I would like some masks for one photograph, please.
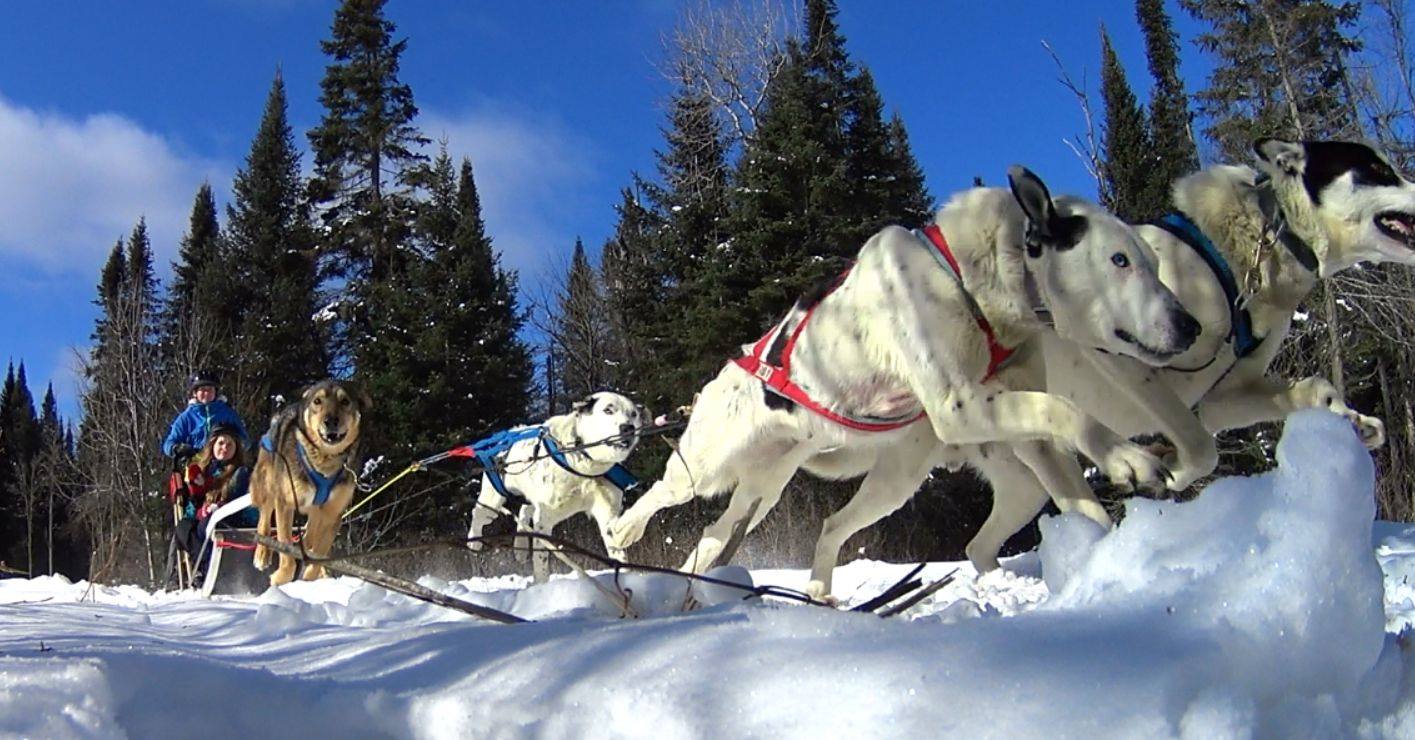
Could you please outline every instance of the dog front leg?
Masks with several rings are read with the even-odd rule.
[[[339,523],[339,517],[324,511],[323,507],[314,507],[309,513],[304,534],[305,552],[318,558],[326,557],[330,552]],[[301,575],[302,580],[311,581],[325,577],[325,568],[322,564],[306,562]]]
[[[283,496],[277,496],[274,505],[275,510],[274,514],[277,540],[283,544],[291,544],[293,538],[292,534],[295,511],[293,505],[285,501]],[[271,576],[271,586],[279,586],[288,583],[293,580],[296,567],[296,560],[282,552],[279,556],[279,564],[276,570]]]
[[[998,441],[1012,443],[1034,440],[1055,440],[1079,451],[1094,462],[1118,485],[1158,487],[1160,477],[1167,474],[1159,460],[1137,445],[1129,442],[1078,409],[1065,398],[1046,393],[1022,391],[999,391],[980,397],[960,398],[941,409],[938,417],[930,417],[941,440],[953,444],[979,444]]]
[[[272,502],[266,502],[259,507],[256,535],[268,537],[271,533],[271,521],[274,506]],[[258,543],[253,553],[253,566],[260,571],[268,570],[270,566],[270,549],[264,545]]]
[[[493,522],[499,513],[504,510],[506,500],[495,488],[487,477],[483,476],[479,494],[474,505],[471,523],[467,536],[468,540],[467,547],[474,551],[484,550],[485,544],[476,540],[481,537],[486,527]]]
[[[1209,431],[1185,402],[1167,385],[1159,381],[1150,370],[1139,365],[1137,361],[1106,354],[1082,347],[1080,352],[1109,384],[1109,388],[1119,391],[1133,406],[1147,423],[1146,428],[1163,433],[1175,447],[1175,459],[1169,469],[1172,476],[1168,483],[1170,490],[1183,491],[1199,479],[1213,472],[1218,462],[1218,450],[1214,434]]]
[[[1324,408],[1345,417],[1352,423],[1363,442],[1371,450],[1385,444],[1384,424],[1380,419],[1364,415],[1351,409],[1332,384],[1324,378],[1313,376],[1289,384],[1282,380],[1263,376],[1232,388],[1219,388],[1199,405],[1199,415],[1207,428],[1216,431],[1245,427],[1255,423],[1280,420],[1293,411],[1308,408]]]
[[[622,513],[622,491],[616,487],[602,481],[595,481],[593,497],[589,514],[596,522],[608,556],[613,559],[623,561],[626,555],[624,549],[617,547],[609,533],[609,525]]]
[[[1016,456],[1012,447],[998,444],[981,445],[971,460],[991,486],[993,494],[992,508],[986,521],[965,548],[965,553],[980,575],[999,568],[998,556],[1001,548],[1010,537],[1019,531],[1041,511],[1047,501],[1048,493],[1031,469]]]

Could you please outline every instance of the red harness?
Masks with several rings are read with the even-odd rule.
[[[790,363],[794,348],[815,309],[812,305],[792,330],[782,349],[780,366],[774,366],[765,359],[773,340],[785,329],[789,316],[755,343],[750,352],[731,361],[764,383],[770,390],[840,425],[860,431],[879,432],[897,429],[916,422],[926,416],[925,410],[904,419],[873,421],[860,419],[844,415],[830,409],[813,399],[798,385],[790,380]],[[970,306],[979,327],[988,341],[990,360],[983,382],[992,378],[1000,367],[1009,359],[1014,351],[999,344],[991,325],[969,297]],[[961,284],[961,273],[942,232],[935,223],[924,229],[924,233]],[[850,272],[848,268],[838,279],[827,295],[841,285]]]

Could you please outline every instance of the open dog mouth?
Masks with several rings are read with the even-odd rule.
[[[1415,215],[1398,211],[1385,211],[1375,216],[1375,222],[1379,230],[1388,237],[1404,244],[1407,248],[1415,249]]]
[[[337,444],[340,442],[347,436],[345,432],[337,432],[329,430],[323,430],[320,435],[321,439],[328,444]]]
[[[1154,358],[1163,361],[1168,360],[1179,354],[1179,351],[1172,350],[1168,351],[1158,349],[1142,342],[1125,330],[1117,328],[1114,332],[1115,336],[1124,342],[1138,348],[1148,355]]]

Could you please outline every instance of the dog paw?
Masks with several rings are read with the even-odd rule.
[[[270,581],[272,587],[282,586],[291,582],[294,577],[294,568],[287,569],[281,568],[275,571],[271,576]]]
[[[270,553],[269,549],[262,545],[258,545],[253,552],[252,563],[255,568],[260,571],[265,571],[269,570],[271,563]]]
[[[1375,450],[1384,445],[1386,438],[1383,420],[1375,417],[1363,415],[1352,411],[1348,416],[1356,430],[1363,444],[1370,450]]]
[[[1132,489],[1146,488],[1153,489],[1161,488],[1161,479],[1167,483],[1173,477],[1160,460],[1140,447],[1130,443],[1123,443],[1114,447],[1097,462],[1114,484]]]
[[[805,594],[812,599],[826,604],[832,606],[838,605],[839,601],[837,597],[830,594],[830,585],[819,579],[811,579],[804,590]]]
[[[641,539],[646,529],[647,521],[636,517],[620,516],[608,525],[606,533],[607,541],[616,549],[623,551]]]

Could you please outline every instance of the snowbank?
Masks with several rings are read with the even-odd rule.
[[[533,587],[518,577],[423,584],[537,620],[526,625],[491,625],[346,579],[292,585],[247,599],[203,599],[42,579],[0,583],[0,733],[52,737],[291,734],[358,737],[816,737],[1064,737],[1415,736],[1415,658],[1394,634],[1415,615],[1415,527],[1382,524],[1372,535],[1372,465],[1346,423],[1321,411],[1291,417],[1274,473],[1218,482],[1189,504],[1135,500],[1122,524],[1110,533],[1065,516],[1044,522],[1044,547],[980,578],[965,564],[931,564],[928,579],[957,570],[957,579],[903,620],[785,604],[746,602],[724,588],[691,593],[701,610],[681,613],[689,588],[680,578],[637,575],[624,578],[637,619],[621,619],[622,606],[582,579],[568,578]],[[897,579],[907,567],[860,561],[840,569],[835,580],[847,598],[867,599]],[[800,586],[803,571],[728,571],[729,579]]]

